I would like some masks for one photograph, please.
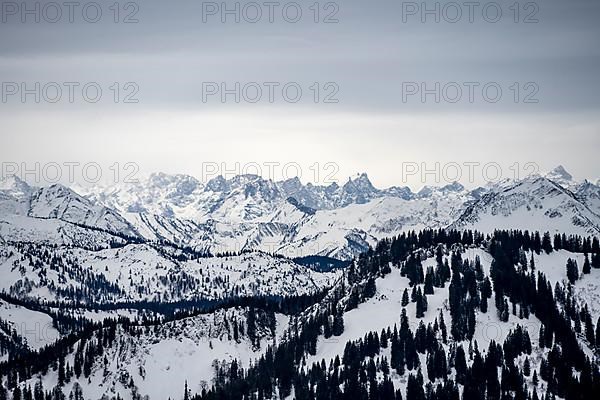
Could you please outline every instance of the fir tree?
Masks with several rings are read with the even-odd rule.
[[[343,314],[338,312],[334,317],[332,329],[332,332],[334,336],[339,336],[343,334],[344,330],[344,323]]]
[[[593,253],[591,259],[592,268],[598,269],[599,267],[600,269],[600,253]]]
[[[545,232],[543,236],[541,247],[547,254],[551,253],[553,250],[549,232]]]
[[[464,384],[466,379],[467,371],[467,366],[465,354],[464,350],[462,345],[459,345],[456,349],[454,357],[454,365],[456,372],[456,379],[458,383]]]
[[[567,277],[570,283],[573,284],[579,279],[579,273],[576,261],[570,258],[567,261],[566,267]]]
[[[524,363],[523,368],[523,372],[524,376],[529,377],[531,373],[531,368],[530,364],[529,357],[526,357]]]
[[[585,254],[585,258],[582,270],[583,274],[590,274],[591,272],[591,267],[589,259],[587,253]]]
[[[58,384],[59,386],[63,386],[65,382],[65,362],[64,357],[61,356],[59,359],[58,374]]]
[[[420,369],[417,376],[410,374],[408,378],[407,388],[406,393],[406,400],[425,400],[425,394],[423,388],[423,381]]]
[[[423,318],[424,314],[427,310],[427,300],[426,296],[422,293],[420,287],[419,287],[417,291],[416,298],[416,317],[419,318]]]
[[[247,313],[247,319],[246,324],[247,328],[246,333],[252,344],[256,347],[259,347],[260,341],[257,336],[256,317],[256,311],[252,306]]]
[[[447,328],[444,319],[443,315],[442,310],[440,310],[439,319],[439,327],[441,331],[443,343],[447,343]]]
[[[433,269],[434,268],[430,267],[427,269],[427,273],[425,277],[424,289],[423,291],[425,295],[429,295],[434,294],[434,274]]]
[[[33,394],[34,400],[44,400],[44,390],[41,378],[35,383]]]
[[[401,303],[401,305],[402,307],[406,307],[409,303],[409,297],[407,288],[405,288],[403,292]]]

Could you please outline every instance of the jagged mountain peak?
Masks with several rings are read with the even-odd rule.
[[[570,190],[575,191],[578,184],[573,178],[573,176],[561,165],[559,165],[546,174],[544,177]]]
[[[351,177],[348,178],[348,182],[344,185],[344,189],[348,190],[357,191],[375,191],[377,190],[372,184],[367,174],[365,173],[359,173],[354,179]]]
[[[460,192],[466,189],[465,188],[463,185],[456,181],[453,182],[453,183],[446,185],[442,187],[442,190],[447,191],[456,192]]]
[[[426,185],[420,190],[416,193],[417,197],[421,198],[425,198],[430,197],[437,193],[441,195],[445,195],[449,193],[459,193],[465,191],[465,187],[460,183],[455,181],[455,182],[448,184],[444,186],[436,186]]]
[[[205,189],[206,191],[221,192],[228,190],[228,186],[227,182],[223,176],[222,175],[218,175],[207,182]]]
[[[546,177],[550,179],[571,180],[573,179],[573,176],[561,165],[559,165],[546,174]]]
[[[299,178],[300,177],[294,176],[296,177],[289,178],[278,182],[279,184],[284,185],[302,186],[302,184]]]
[[[303,193],[311,190],[311,185],[310,183],[304,186],[298,177],[294,177],[281,181],[275,183],[280,189],[283,192],[288,196],[294,196],[298,195],[301,197]]]
[[[295,207],[299,210],[306,214],[313,215],[317,212],[313,209],[309,207],[305,206],[300,203],[299,203],[297,199],[293,197],[289,197],[286,201]]]
[[[342,204],[346,205],[354,203],[361,204],[365,203],[376,197],[379,197],[383,194],[373,186],[366,173],[361,173],[354,178],[350,177],[346,183],[342,187],[342,192],[340,195],[342,202]]]
[[[513,181],[511,185],[507,185],[510,187],[521,185],[531,185],[550,188],[564,192],[568,192],[574,185],[567,185],[564,181],[560,181],[556,179],[553,179],[547,176],[543,176],[535,174],[526,177],[519,181]]]
[[[384,194],[389,196],[401,198],[405,200],[409,200],[414,198],[414,194],[411,189],[407,186],[403,186],[401,187],[397,186],[393,186],[383,191]]]
[[[244,174],[242,175],[237,175],[227,179],[220,175],[208,181],[205,188],[205,191],[219,192],[227,192],[242,191],[248,195],[253,195],[259,192],[274,194],[278,191],[277,184],[270,179],[266,179],[256,174]]]
[[[242,175],[237,175],[227,180],[227,182],[233,185],[243,185],[251,183],[270,181],[265,179],[258,175],[254,174],[240,174]]]
[[[333,191],[338,190],[340,186],[339,186],[337,182],[332,182],[328,187],[327,185],[327,189]]]
[[[600,193],[600,186],[591,182],[587,180],[585,180],[578,186],[576,194],[595,193]]]
[[[153,184],[159,186],[165,186],[173,183],[184,182],[194,182],[199,183],[199,181],[194,177],[190,175],[184,174],[169,174],[162,172],[156,172],[150,174],[148,181]]]
[[[148,179],[148,184],[156,188],[160,188],[164,189],[169,188],[172,194],[188,195],[192,193],[201,186],[201,183],[193,176],[182,174],[177,174],[173,175],[160,172],[151,174]]]

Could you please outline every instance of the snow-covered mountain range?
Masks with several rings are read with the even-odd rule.
[[[403,186],[377,190],[364,173],[340,186],[303,185],[298,179],[277,182],[250,175],[214,179],[204,184],[190,176],[155,174],[140,183],[81,189],[62,186],[34,187],[13,176],[0,182],[0,391],[10,388],[10,400],[29,398],[28,387],[52,389],[51,400],[73,396],[73,400],[183,398],[228,384],[240,371],[261,368],[266,357],[284,358],[288,351],[297,357],[260,371],[262,375],[283,369],[295,379],[293,391],[314,384],[303,383],[302,374],[332,365],[341,364],[349,372],[354,365],[369,371],[371,381],[361,383],[361,390],[390,386],[400,395],[373,398],[412,399],[410,382],[421,373],[422,387],[440,383],[443,377],[456,380],[465,394],[469,383],[458,376],[457,348],[470,349],[465,368],[478,370],[478,353],[491,360],[497,342],[509,356],[514,333],[525,329],[531,349],[502,361],[501,381],[508,382],[504,369],[522,377],[520,385],[531,393],[562,392],[546,371],[584,356],[557,355],[557,345],[595,359],[600,348],[600,315],[600,186],[588,181],[576,182],[562,166],[545,175],[495,183],[469,190],[457,183],[439,187],[426,187],[416,193]],[[585,236],[538,247],[516,232],[509,241],[500,228]],[[262,398],[309,398],[286,392],[285,373],[260,384],[278,387]],[[318,268],[318,260],[333,261],[355,259],[344,268]],[[574,363],[563,376],[584,376],[587,366]],[[492,239],[476,235],[460,235],[450,229],[493,233]],[[348,353],[357,342],[370,352],[364,357]],[[401,235],[427,228],[449,228],[446,232]],[[434,372],[441,353],[446,367]],[[422,367],[408,364],[411,351]],[[574,379],[569,385],[585,385],[587,381]],[[336,383],[331,377],[315,386]],[[558,307],[548,315],[547,305]]]
[[[153,247],[146,244],[130,244],[126,246],[93,251],[80,248],[56,248],[38,243],[32,244],[17,243],[13,245],[4,245],[0,250],[0,269],[3,278],[0,284],[0,291],[21,298],[29,298],[38,301],[63,301],[90,304],[109,304],[146,301],[164,303],[198,299],[215,301],[235,297],[270,296],[297,296],[313,294],[333,285],[338,276],[338,272],[319,272],[284,258],[256,252],[233,256],[186,259],[166,252],[160,247]]]
[[[426,228],[474,228],[486,232],[499,228],[513,228],[583,234],[600,234],[600,186],[588,181],[576,182],[563,167],[559,166],[544,176],[537,175],[514,181],[504,181],[469,190],[457,183],[439,187],[427,186],[415,193],[407,187],[375,188],[364,173],[342,185],[319,186],[301,183],[297,178],[276,182],[253,175],[241,175],[228,179],[218,176],[204,184],[188,175],[153,174],[145,180],[135,183],[72,189],[59,185],[40,188],[30,186],[15,176],[0,182],[0,238],[55,243],[107,245],[110,241],[128,237],[141,240],[164,241],[192,247],[198,251],[217,253],[257,250],[293,257],[319,255],[342,259],[350,259],[385,237],[393,236],[405,231]]]

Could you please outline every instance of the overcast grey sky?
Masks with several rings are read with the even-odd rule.
[[[427,9],[440,11],[422,15],[423,2],[375,1],[307,1],[273,3],[271,23],[267,3],[239,1],[239,23],[233,14],[222,15],[223,5],[234,10],[236,2],[166,1],[117,1],[118,14],[113,1],[81,2],[71,10],[63,3],[3,2],[0,29],[0,74],[2,82],[0,161],[5,162],[98,162],[104,166],[135,161],[141,172],[163,171],[205,176],[206,162],[223,163],[233,169],[236,162],[263,165],[269,162],[301,164],[302,180],[323,183],[324,164],[335,163],[334,177],[343,182],[349,174],[365,171],[378,186],[436,184],[434,176],[402,175],[407,162],[435,168],[435,163],[496,162],[503,166],[503,176],[512,177],[511,164],[533,162],[543,171],[562,163],[578,178],[600,178],[598,151],[600,143],[600,2],[593,0],[518,1],[474,2],[471,10],[462,2],[427,2]],[[103,91],[96,104],[85,100],[81,88],[92,81]],[[221,101],[221,84],[232,90],[240,82],[239,104],[231,92]],[[61,87],[62,97],[54,104],[55,88],[53,81]],[[273,82],[273,102],[269,102],[267,82]],[[257,3],[263,16],[257,23],[248,22],[256,17]],[[297,103],[291,103],[297,87],[303,91]],[[72,103],[65,82],[74,82]],[[282,86],[292,87],[286,100]],[[255,83],[261,87],[263,97],[258,98]],[[23,99],[23,82],[30,91]],[[315,162],[322,173],[315,176]],[[483,180],[478,170],[476,184]]]

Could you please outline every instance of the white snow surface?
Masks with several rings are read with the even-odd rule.
[[[483,196],[481,200],[471,205],[450,227],[461,229],[473,229],[488,233],[498,229],[516,229],[545,232],[577,234],[585,236],[592,235],[600,236],[600,216],[593,211],[580,199],[571,192],[552,181],[542,177],[530,177],[498,190],[491,192]]]
[[[77,248],[46,249],[66,260],[71,260],[73,271],[86,273],[103,279],[106,283],[114,285],[119,291],[96,295],[94,291],[89,292],[96,302],[104,303],[149,300],[165,302],[199,298],[215,300],[238,296],[257,296],[261,295],[284,296],[296,296],[316,293],[333,285],[339,275],[339,270],[328,272],[319,272],[295,263],[291,260],[262,253],[246,253],[238,256],[202,258],[180,262],[164,256],[148,244],[131,244],[124,247],[94,251]],[[54,270],[47,265],[33,266],[23,257],[15,246],[0,244],[0,273],[3,278],[0,284],[0,290],[16,295],[52,300],[57,299],[57,292],[49,290],[50,286],[67,289],[72,287],[86,289],[89,282],[80,275]],[[40,271],[44,271],[45,278],[40,277]]]
[[[35,311],[0,300],[0,319],[5,322],[8,322],[11,327],[21,338],[25,339],[26,345],[33,350],[37,350],[42,348],[47,345],[51,344],[62,336],[54,327],[50,316],[41,312]]]
[[[288,320],[286,316],[276,314],[276,328],[274,334],[263,329],[259,332],[261,339],[260,347],[254,347],[246,337],[242,337],[236,342],[232,337],[231,326],[233,319],[245,324],[247,309],[234,308],[167,323],[156,327],[150,327],[139,336],[132,336],[120,328],[113,346],[105,349],[104,356],[96,362],[88,380],[82,375],[79,379],[75,378],[63,387],[63,392],[67,394],[72,390],[74,382],[78,382],[82,387],[85,399],[94,400],[100,399],[104,394],[115,397],[118,392],[123,399],[131,399],[133,392],[154,399],[182,398],[185,382],[193,393],[198,393],[205,387],[210,387],[214,375],[216,362],[230,363],[235,358],[241,367],[246,368],[265,351],[268,345],[280,340],[287,326]],[[45,387],[54,387],[58,381],[57,372],[50,370],[46,375],[33,377],[29,382],[32,386],[40,377]],[[74,352],[65,358],[65,362],[73,365]]]

